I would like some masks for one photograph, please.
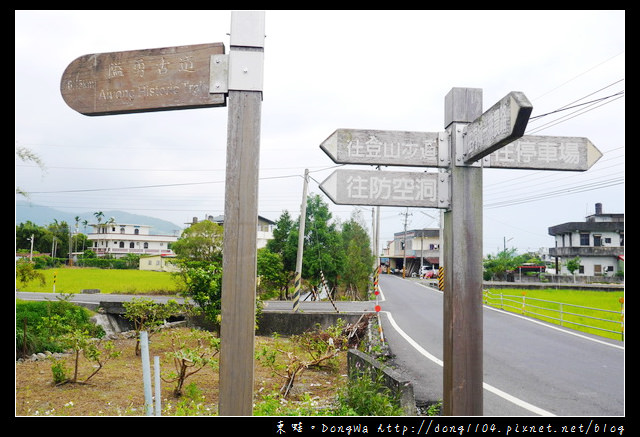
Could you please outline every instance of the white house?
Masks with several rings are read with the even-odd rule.
[[[142,255],[139,260],[139,269],[149,271],[175,272],[180,270],[170,261],[176,258],[175,255],[162,254],[155,254],[153,255]]]
[[[549,228],[549,234],[555,237],[555,247],[549,249],[549,255],[556,258],[557,264],[562,260],[562,269],[560,273],[569,273],[565,268],[566,261],[576,257],[580,257],[580,267],[577,274],[588,276],[611,276],[623,269],[624,257],[624,213],[606,214],[602,212],[602,204],[598,203],[595,206],[595,214],[586,217],[586,222],[570,222],[561,224]]]
[[[151,226],[147,225],[111,223],[101,223],[97,224],[90,224],[94,231],[87,235],[87,239],[91,242],[91,249],[100,257],[108,254],[116,258],[125,256],[130,253],[140,255],[173,255],[172,251],[169,247],[170,244],[178,240],[176,236],[150,234],[150,230]]]
[[[273,239],[273,228],[276,223],[268,219],[259,215],[258,217],[257,236],[257,250],[266,246],[269,240]],[[204,219],[218,224],[222,226],[224,225],[224,215],[214,216],[209,215]],[[188,226],[198,223],[198,218],[194,216],[191,223],[186,223]]]

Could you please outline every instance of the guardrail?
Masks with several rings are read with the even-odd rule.
[[[586,328],[620,335],[624,341],[624,299],[620,298],[621,309],[618,311],[595,308],[560,302],[551,301],[529,297],[523,292],[521,296],[498,293],[492,293],[487,289],[483,290],[485,304],[541,319],[559,322],[560,326],[579,327],[575,329]],[[603,318],[608,314],[619,315],[619,321],[612,318]],[[544,303],[551,305],[539,306]],[[582,310],[582,313],[574,312]]]

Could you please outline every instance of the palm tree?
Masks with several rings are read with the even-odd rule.
[[[86,228],[88,224],[88,219],[87,221],[86,219],[82,221],[84,231],[85,237],[86,235]],[[87,237],[83,238],[83,254],[85,250],[86,238]]]

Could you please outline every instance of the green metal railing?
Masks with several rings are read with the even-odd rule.
[[[501,292],[492,292],[484,290],[484,303],[487,305],[543,320],[548,320],[561,326],[566,326],[586,332],[593,330],[600,336],[602,331],[622,336],[620,340],[624,340],[624,299],[620,298],[620,311],[595,308],[560,302],[551,301],[529,297],[524,292],[520,295],[508,295]]]

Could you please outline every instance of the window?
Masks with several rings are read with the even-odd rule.
[[[594,246],[598,247],[601,246],[602,246],[602,236],[600,235],[594,235]]]
[[[580,245],[583,246],[589,246],[589,234],[587,233],[581,233],[580,236]]]
[[[139,233],[139,229],[135,229],[134,232],[135,235],[138,235]]]
[[[124,248],[124,243],[122,240],[119,244],[119,248]]]
[[[120,233],[123,234],[125,233],[125,229],[122,225],[122,227],[120,227]]]
[[[134,242],[130,242],[129,244],[129,248],[132,248],[133,250],[134,246]]]
[[[144,242],[143,248],[146,249],[148,249],[148,242]]]

